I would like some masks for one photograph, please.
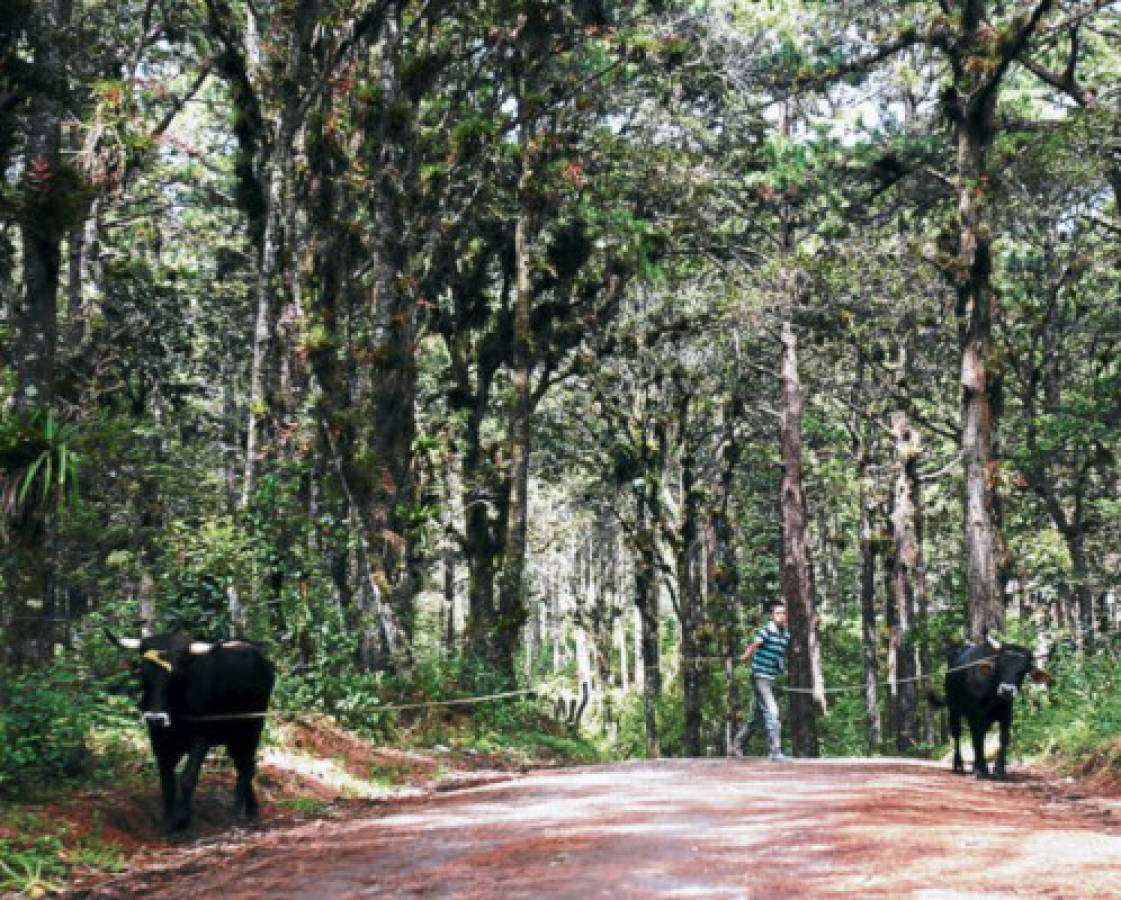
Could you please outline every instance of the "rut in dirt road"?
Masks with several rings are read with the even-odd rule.
[[[797,760],[783,765],[757,760],[665,760],[547,772],[457,793],[362,820],[315,823],[259,836],[233,852],[194,860],[184,867],[137,873],[84,896],[268,898],[445,897],[709,897],[854,896],[1121,897],[1121,833],[1104,811],[1092,815],[1050,798],[1042,783],[1029,778],[999,784],[954,776],[936,764],[902,760]]]

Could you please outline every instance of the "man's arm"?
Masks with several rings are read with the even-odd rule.
[[[756,640],[746,648],[739,658],[739,661],[746,663],[753,653],[761,646],[762,642],[758,640]]]

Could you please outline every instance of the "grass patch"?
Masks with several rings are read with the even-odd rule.
[[[278,808],[298,815],[309,816],[317,816],[325,814],[331,808],[331,803],[322,799],[302,797],[291,797],[287,798],[279,798],[271,802]]]
[[[120,871],[125,867],[127,855],[122,848],[104,839],[96,812],[87,833],[75,836],[75,826],[67,822],[52,821],[39,814],[11,808],[0,812],[0,889],[34,897],[40,897],[60,891],[68,878],[78,871]]]

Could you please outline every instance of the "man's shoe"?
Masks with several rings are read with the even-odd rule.
[[[771,754],[769,758],[772,762],[787,762],[790,758],[780,751]]]

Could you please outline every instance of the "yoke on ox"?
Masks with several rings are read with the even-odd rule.
[[[212,746],[225,745],[237,771],[234,814],[244,813],[249,820],[257,819],[259,805],[252,786],[256,754],[275,677],[273,666],[256,645],[239,639],[211,644],[193,641],[181,634],[167,633],[141,639],[119,638],[108,632],[110,639],[124,649],[139,652],[139,672],[142,689],[141,708],[158,766],[163,797],[163,828],[168,833],[186,828],[191,818],[191,801],[205,756]],[[185,754],[189,760],[177,785],[176,767]]]
[[[948,706],[951,732],[954,742],[953,771],[960,774],[965,774],[960,748],[961,720],[964,716],[969,725],[974,753],[973,773],[978,778],[990,778],[984,750],[985,734],[995,721],[1000,725],[1000,745],[993,772],[996,778],[1006,778],[1006,761],[1013,715],[1013,702],[1029,674],[1036,683],[1049,683],[1051,677],[1035,666],[1033,653],[1027,648],[1010,644],[1002,644],[987,636],[983,642],[950,652],[948,659],[948,668],[945,678],[945,699],[938,697],[931,689],[927,694],[934,706]]]

